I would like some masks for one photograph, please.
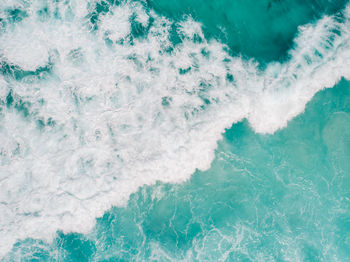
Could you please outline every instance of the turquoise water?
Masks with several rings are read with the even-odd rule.
[[[228,45],[234,55],[240,53],[248,57],[253,57],[261,61],[266,61],[282,59],[286,59],[286,52],[292,45],[292,41],[296,34],[298,26],[315,20],[326,13],[333,13],[343,8],[347,1],[341,0],[332,1],[324,0],[301,1],[299,0],[262,0],[258,1],[250,0],[219,0],[213,1],[209,0],[198,2],[199,1],[182,0],[173,2],[164,0],[149,0],[150,6],[159,12],[168,16],[175,20],[181,20],[184,15],[190,15],[197,21],[203,23],[205,33],[209,38],[213,37],[220,40]]]
[[[216,158],[207,172],[196,172],[188,182],[179,185],[159,184],[155,186],[142,188],[138,193],[132,195],[126,208],[113,208],[98,219],[95,229],[88,235],[59,233],[51,246],[39,241],[25,241],[16,244],[9,257],[15,260],[20,257],[26,261],[42,260],[65,261],[128,261],[132,260],[145,261],[170,261],[174,260],[205,261],[347,261],[350,257],[349,245],[350,225],[350,179],[349,175],[350,169],[350,84],[344,80],[335,87],[321,92],[308,104],[305,112],[290,122],[288,127],[271,135],[256,135],[245,121],[234,125],[226,132],[216,151]]]
[[[225,1],[221,0],[196,2],[187,0],[172,1],[83,1],[33,1],[20,0],[0,2],[0,260],[7,261],[350,261],[350,101],[349,62],[350,14],[345,8],[347,1],[301,1],[295,0]]]

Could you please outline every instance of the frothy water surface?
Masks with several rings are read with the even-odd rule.
[[[299,26],[298,32],[284,62],[271,62],[262,67],[255,61],[231,54],[239,51],[251,55],[246,44],[235,46],[207,32],[210,25],[199,15],[172,17],[143,1],[32,1],[19,0],[0,2],[0,164],[0,255],[9,260],[43,259],[66,260],[139,259],[230,259],[286,259],[294,249],[300,259],[305,255],[294,238],[304,236],[307,241],[323,239],[315,228],[315,236],[305,232],[308,221],[305,217],[312,209],[311,221],[323,226],[330,217],[318,218],[326,206],[314,207],[317,199],[322,202],[328,191],[322,191],[311,175],[322,172],[330,189],[341,171],[346,175],[347,136],[340,142],[331,139],[346,135],[347,107],[334,103],[341,112],[333,116],[332,106],[327,112],[319,109],[321,116],[331,114],[331,127],[321,132],[326,149],[312,151],[319,142],[317,134],[297,137],[311,140],[305,144],[292,140],[289,127],[272,136],[256,135],[249,129],[262,134],[271,134],[287,126],[288,121],[303,112],[306,103],[321,89],[334,86],[342,77],[350,78],[349,8],[330,15],[343,6],[338,2],[327,2],[312,11],[318,15],[300,15],[305,19],[291,25],[289,15],[284,16],[289,39],[294,36],[297,24],[312,20],[310,24]],[[330,253],[319,253],[316,243],[311,243],[311,253],[326,258],[331,254],[336,258],[347,255],[339,242],[337,232],[343,222],[325,230],[334,236],[334,241],[328,242]],[[329,197],[339,204],[333,216],[338,219],[340,210],[346,210],[346,183],[337,182],[343,193],[330,190]],[[225,133],[213,163],[215,149],[225,129],[245,119],[244,124],[238,124]],[[307,160],[314,151],[316,164],[322,171],[313,171]],[[310,132],[309,120],[295,127],[300,132]],[[283,49],[264,56],[265,60],[282,57]],[[172,184],[187,181],[196,170],[207,170],[212,165],[209,171],[199,172],[187,183],[177,186]],[[290,223],[287,207],[295,204],[295,213]],[[245,252],[228,255],[248,241]],[[254,37],[252,22],[247,28],[249,37]],[[253,142],[262,138],[264,144],[260,148]],[[280,168],[280,183],[273,177]],[[185,207],[177,213],[177,200]],[[309,5],[298,4],[302,10],[309,10]],[[273,39],[263,33],[257,39]],[[314,190],[317,197],[311,199],[310,190]],[[291,198],[294,193],[301,194],[300,199]],[[267,243],[259,235],[271,237]],[[276,253],[263,253],[273,247]],[[347,86],[336,90],[347,93]],[[270,219],[266,217],[267,211],[272,212]],[[318,119],[315,125],[327,120]],[[231,223],[222,228],[220,223]],[[301,184],[305,191],[298,191]]]
[[[350,166],[348,160],[350,156],[350,83],[343,81],[335,87],[319,93],[308,105],[305,112],[289,123],[288,127],[271,135],[263,135],[255,134],[245,121],[234,125],[226,132],[216,151],[216,157],[208,171],[195,173],[188,182],[178,185],[164,184],[160,183],[150,187],[144,187],[132,196],[126,208],[113,208],[98,219],[95,227],[89,235],[59,233],[51,245],[38,240],[28,240],[17,243],[8,256],[9,261],[21,258],[25,260],[36,258],[40,260],[67,261],[218,261],[347,261],[350,257],[348,243],[349,239],[350,183]]]
[[[293,39],[297,31],[298,26],[320,18],[323,14],[332,14],[343,8],[347,1],[341,0],[330,1],[328,0],[313,0],[309,1],[291,0],[222,0],[207,0],[203,1],[181,0],[175,2],[164,0],[149,0],[151,7],[176,21],[183,19],[183,16],[189,15],[197,21],[203,23],[204,34],[208,37],[214,37],[227,44],[230,48],[233,54],[241,53],[246,56],[253,57],[261,62],[267,62],[271,60],[281,60],[286,59],[287,50],[291,48]]]

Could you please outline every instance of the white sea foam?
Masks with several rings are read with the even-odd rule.
[[[316,24],[302,27],[289,61],[283,64],[273,63],[264,71],[259,71],[255,62],[229,56],[224,50],[224,46],[216,41],[204,42],[192,41],[197,36],[204,38],[199,24],[188,17],[178,26],[184,42],[168,53],[171,21],[152,12],[147,13],[141,4],[129,3],[116,7],[100,19],[98,30],[92,32],[87,20],[94,3],[87,4],[82,1],[69,1],[65,6],[63,2],[53,3],[49,10],[58,10],[58,19],[40,20],[35,13],[39,5],[32,4],[25,7],[29,15],[23,21],[5,29],[0,38],[0,55],[3,62],[16,64],[26,70],[33,70],[51,63],[53,67],[50,72],[43,72],[38,76],[29,75],[15,80],[9,73],[0,80],[1,101],[14,100],[11,106],[1,106],[0,117],[0,255],[6,254],[16,240],[30,237],[51,240],[57,230],[81,232],[88,232],[94,224],[94,220],[113,205],[126,205],[129,196],[141,186],[159,181],[176,183],[186,180],[197,169],[203,170],[209,168],[217,143],[225,129],[246,117],[256,132],[271,133],[285,126],[289,120],[304,110],[305,105],[318,90],[332,86],[343,76],[350,78],[349,10],[345,11],[345,21],[339,22],[335,17],[325,17]],[[146,38],[129,39],[132,16],[145,27],[149,26],[150,15],[154,19]]]

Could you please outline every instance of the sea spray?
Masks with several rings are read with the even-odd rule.
[[[95,219],[113,206],[125,206],[131,194],[144,185],[151,185],[158,181],[175,183],[187,180],[196,169],[205,170],[210,167],[218,141],[225,129],[246,117],[255,132],[271,133],[286,126],[289,120],[302,112],[306,104],[316,92],[326,87],[331,87],[343,76],[349,78],[349,9],[333,16],[325,16],[315,23],[301,27],[287,61],[270,63],[262,70],[257,62],[230,55],[227,46],[214,39],[206,39],[202,26],[188,15],[178,24],[156,13],[143,2],[131,1],[111,5],[104,2],[35,2],[20,1],[2,3],[3,15],[0,40],[1,74],[0,148],[1,152],[0,203],[0,251],[2,255],[9,251],[17,239],[36,238],[51,242],[57,231],[87,233],[95,223]],[[178,43],[172,43],[174,24]]]

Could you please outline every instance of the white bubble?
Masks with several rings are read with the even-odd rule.
[[[225,47],[216,41],[205,41],[200,25],[190,19],[183,21],[179,27],[184,40],[170,52],[169,30],[171,22],[151,12],[154,22],[144,37],[129,43],[131,4],[121,5],[100,18],[98,31],[94,32],[86,25],[87,15],[94,3],[78,5],[74,0],[69,5],[74,17],[53,19],[43,24],[33,13],[22,22],[2,33],[0,40],[1,56],[8,62],[32,71],[50,62],[54,65],[46,77],[25,76],[18,82],[8,76],[0,81],[1,98],[4,100],[10,91],[13,98],[12,105],[2,107],[0,126],[0,255],[4,255],[16,241],[30,237],[51,241],[57,230],[86,233],[93,227],[96,217],[100,216],[113,205],[126,205],[129,196],[141,186],[153,184],[157,181],[176,183],[184,181],[197,169],[208,169],[214,157],[214,151],[222,133],[234,123],[247,118],[255,132],[270,133],[286,126],[289,120],[304,110],[305,105],[315,93],[326,87],[332,87],[342,76],[350,78],[349,15],[345,11],[345,21],[340,23],[333,17],[324,17],[314,25],[301,26],[290,60],[282,64],[273,62],[265,71],[258,70],[255,61],[245,61],[238,57],[231,57],[224,51]],[[149,14],[140,6],[133,11],[144,26],[148,25]],[[204,38],[202,42],[192,41],[196,34]],[[68,7],[57,5],[59,11],[66,12]],[[114,42],[106,43],[106,35]]]

